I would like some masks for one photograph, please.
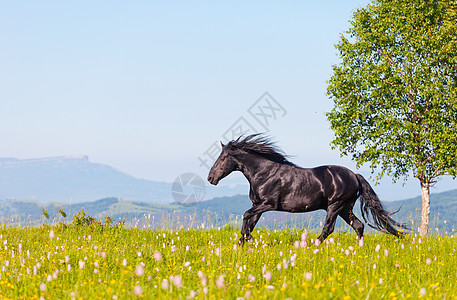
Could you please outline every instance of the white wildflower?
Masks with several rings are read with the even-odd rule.
[[[312,277],[312,273],[310,272],[306,272],[304,276],[307,281],[310,281]]]
[[[220,275],[217,279],[216,282],[216,286],[219,288],[223,288],[224,286],[224,275]]]
[[[135,285],[135,286],[133,290],[133,291],[136,296],[138,296],[142,295],[143,291],[140,285]]]
[[[162,260],[162,256],[160,252],[159,251],[155,251],[153,255],[154,259],[158,262],[161,262]]]

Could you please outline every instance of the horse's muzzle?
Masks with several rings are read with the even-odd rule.
[[[217,185],[219,181],[219,180],[216,179],[212,176],[208,176],[207,180],[208,180],[209,183],[213,185]]]

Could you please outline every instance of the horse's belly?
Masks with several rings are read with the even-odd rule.
[[[288,197],[282,201],[281,210],[291,212],[306,212],[313,211],[324,208],[325,206],[322,199],[319,198],[321,197],[317,197],[313,199],[307,199],[292,197]]]

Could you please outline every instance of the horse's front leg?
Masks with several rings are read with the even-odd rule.
[[[238,244],[242,245],[247,241],[248,241],[253,238],[251,234],[250,234],[253,230],[263,212],[265,212],[271,210],[272,208],[270,205],[266,204],[261,204],[257,206],[253,206],[253,207],[244,213],[243,218],[243,223],[241,231],[241,237]]]
[[[243,217],[243,222],[241,230],[241,237],[239,240],[239,245],[244,245],[245,241],[247,241],[250,236],[250,234],[248,228],[249,228],[248,223],[249,219],[244,216]]]
[[[243,217],[243,225],[241,231],[241,235],[242,235],[239,241],[240,245],[244,244],[245,241],[249,241],[253,238],[251,234],[256,224],[260,218],[261,214],[261,213],[254,215],[249,219],[247,219]]]
[[[253,232],[254,229],[256,225],[262,214],[263,213],[258,213],[260,214],[257,214],[252,217],[251,218],[249,222],[249,229],[250,233]],[[252,234],[251,237],[252,239]]]

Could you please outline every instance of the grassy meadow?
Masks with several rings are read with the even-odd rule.
[[[317,248],[313,243],[318,233],[308,233],[303,229],[261,229],[254,232],[255,241],[242,247],[236,245],[240,235],[238,227],[204,228],[164,230],[126,228],[118,224],[107,225],[93,224],[89,226],[56,224],[37,227],[1,227],[0,232],[0,299],[126,299],[135,298],[158,299],[288,299],[402,299],[407,298],[452,299],[457,297],[457,257],[455,237],[436,235],[421,239],[411,234],[401,239],[381,234],[367,234],[361,243],[352,231],[341,231],[333,234]]]

